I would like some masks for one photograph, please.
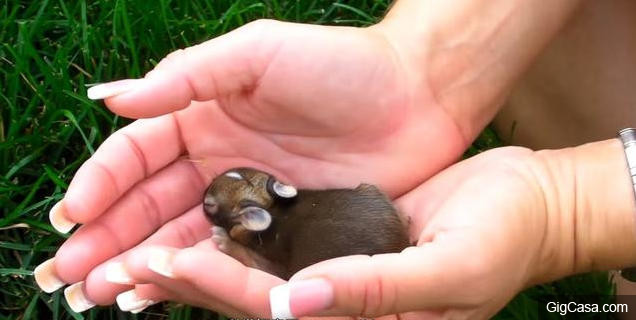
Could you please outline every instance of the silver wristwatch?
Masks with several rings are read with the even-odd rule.
[[[623,145],[627,164],[631,178],[632,183],[634,188],[634,194],[636,198],[636,129],[632,128],[626,128],[618,131],[618,137],[621,141]],[[622,277],[631,282],[636,282],[636,267],[622,269],[620,273]]]

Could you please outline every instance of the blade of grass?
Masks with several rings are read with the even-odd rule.
[[[60,174],[58,173],[52,168],[48,165],[44,164],[44,169],[48,177],[58,186],[65,191],[68,187],[68,183],[59,178]]]
[[[18,171],[31,162],[39,157],[42,152],[44,148],[44,146],[35,150],[30,154],[11,166],[7,172],[4,177],[6,180],[10,180]]]
[[[341,8],[347,10],[348,10],[365,19],[361,22],[367,23],[371,23],[375,22],[375,18],[374,18],[368,14],[362,11],[361,10],[346,4],[339,2],[337,2],[333,4],[334,7]]]
[[[22,269],[16,268],[0,268],[0,275],[3,276],[10,276],[14,275],[25,276],[29,276],[33,275],[33,271],[31,270]]]
[[[5,217],[0,220],[0,227],[6,226],[12,223],[15,219],[23,214],[23,210],[31,200],[34,196],[36,192],[39,188],[41,184],[45,181],[47,177],[43,175],[31,186],[29,194],[22,200],[18,206]]]
[[[35,309],[37,301],[38,301],[38,295],[34,295],[30,302],[25,310],[23,317],[23,320],[28,320],[32,318],[32,315]]]
[[[85,134],[78,122],[74,114],[72,113],[68,110],[61,110],[61,113],[68,119],[69,119],[78,131],[84,141],[86,147],[89,151],[91,155],[94,154],[94,149],[91,142]]]

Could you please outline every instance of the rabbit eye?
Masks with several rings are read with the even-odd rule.
[[[246,199],[242,200],[240,200],[238,204],[239,208],[243,209],[249,207],[259,207],[263,206],[261,205],[255,201]]]

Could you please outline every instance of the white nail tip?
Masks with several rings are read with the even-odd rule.
[[[154,303],[152,300],[146,299],[141,299],[136,293],[134,289],[127,291],[120,294],[115,298],[119,308],[123,311],[130,311],[134,313],[140,312],[147,307]]]
[[[289,283],[288,283],[271,288],[269,293],[271,313],[272,313],[272,318],[277,319],[293,319],[295,318],[291,312],[290,307],[290,290]]]
[[[57,277],[54,267],[54,258],[52,258],[39,265],[34,269],[34,277],[38,285],[44,292],[51,293],[55,291],[65,285],[63,281]]]
[[[69,306],[74,312],[79,313],[87,310],[95,306],[96,304],[88,299],[84,294],[83,287],[84,281],[80,281],[67,287],[64,291],[65,298]]]
[[[61,233],[67,233],[77,224],[66,217],[66,213],[62,205],[62,201],[57,202],[49,212],[49,219],[51,224],[55,229]]]
[[[148,261],[148,268],[153,271],[159,274],[169,278],[173,278],[174,276],[172,268],[172,260],[173,256],[172,253],[166,250],[157,248],[151,250]]]
[[[88,88],[87,93],[87,97],[92,100],[97,100],[106,98],[118,95],[132,90],[138,87],[143,79],[127,79],[98,85]]]
[[[132,278],[125,268],[123,262],[111,262],[106,265],[105,277],[108,282],[120,284],[134,284]]]
[[[131,310],[130,311],[132,314],[136,314],[141,312],[151,305],[153,303],[149,303],[149,304],[140,308]]]

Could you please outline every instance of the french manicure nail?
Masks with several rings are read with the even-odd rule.
[[[148,301],[144,306],[137,309],[130,310],[130,311],[132,314],[136,314],[141,312],[147,308],[159,302],[158,301],[150,300],[148,300]]]
[[[270,302],[270,306],[273,319],[287,319],[296,318],[291,314],[290,303],[290,292],[289,283],[288,283],[271,288],[269,294]]]
[[[301,316],[311,315],[317,312],[327,309],[332,305],[334,297],[333,288],[329,282],[323,279],[310,279],[306,280],[293,281],[270,289],[270,305],[273,319],[292,319]]]
[[[89,99],[94,100],[102,99],[114,96],[133,90],[137,88],[143,83],[144,79],[126,79],[97,85],[89,88],[87,91],[87,95]]]
[[[150,304],[144,306],[137,309],[130,310],[130,311],[132,314],[136,314],[141,312],[147,308],[154,303],[150,303]]]
[[[134,284],[132,278],[125,268],[123,262],[109,262],[106,266],[105,276],[106,280],[113,283],[122,284]]]
[[[54,266],[54,259],[56,258],[51,258],[39,265],[34,269],[34,277],[39,287],[45,292],[50,293],[55,291],[65,285],[65,282],[60,279],[56,274]]]
[[[76,223],[68,219],[65,207],[63,204],[63,200],[58,201],[52,208],[49,213],[49,219],[51,224],[55,229],[61,233],[68,233],[76,224]]]
[[[173,278],[174,276],[172,268],[173,253],[167,250],[160,248],[153,248],[150,252],[148,261],[147,265],[149,269],[157,273],[169,278]]]
[[[87,310],[97,305],[86,297],[83,289],[84,281],[81,281],[71,285],[64,290],[64,294],[67,302],[70,307],[74,312],[79,313]]]
[[[140,312],[147,307],[153,304],[154,301],[147,299],[143,299],[139,297],[134,289],[126,291],[116,296],[116,301],[119,307],[123,311],[130,311],[134,313]]]

